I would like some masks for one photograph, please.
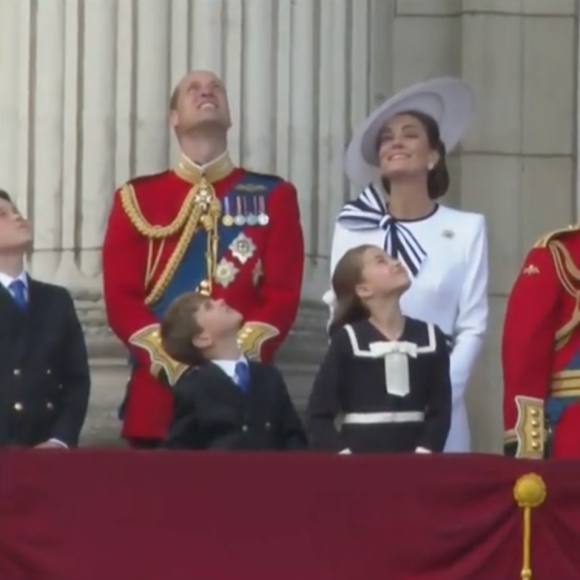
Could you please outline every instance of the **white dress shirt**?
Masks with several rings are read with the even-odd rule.
[[[14,295],[10,288],[11,284],[16,281],[20,281],[24,283],[26,299],[29,300],[29,278],[26,272],[22,271],[17,277],[13,277],[0,271],[0,284],[2,284],[13,297]],[[54,443],[65,448],[69,447],[63,442],[57,439],[50,439],[49,442]]]

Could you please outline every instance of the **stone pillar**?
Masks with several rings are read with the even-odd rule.
[[[575,77],[570,71],[575,70],[578,57],[576,38],[576,2],[564,0],[556,2],[491,2],[487,0],[463,0],[461,68],[463,78],[470,83],[478,97],[477,119],[463,143],[461,162],[461,206],[486,214],[489,228],[491,274],[490,279],[490,316],[489,335],[476,385],[471,391],[471,415],[477,449],[500,450],[503,432],[502,401],[501,338],[506,300],[526,252],[543,233],[568,225],[574,220],[575,174],[575,120],[577,110]]]
[[[157,172],[169,166],[178,152],[167,123],[169,96],[176,82],[192,68],[209,68],[221,76],[228,88],[234,122],[229,141],[233,159],[257,171],[275,172],[294,182],[298,187],[307,252],[304,297],[307,305],[283,358],[292,361],[309,338],[324,349],[324,326],[327,315],[319,300],[328,283],[328,258],[334,219],[349,190],[342,168],[343,151],[353,125],[358,124],[387,90],[387,44],[392,6],[383,0],[15,0],[0,0],[0,185],[14,194],[19,205],[33,220],[37,242],[30,266],[34,276],[68,286],[75,294],[93,353],[119,356],[119,349],[102,349],[113,343],[104,323],[101,296],[100,248],[114,188],[133,176]],[[315,349],[309,358],[318,363]]]

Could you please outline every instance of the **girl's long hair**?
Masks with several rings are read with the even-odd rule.
[[[375,246],[366,244],[352,248],[345,253],[337,264],[332,277],[332,285],[336,301],[332,320],[329,327],[330,336],[344,325],[351,324],[368,318],[369,314],[367,309],[360,299],[356,292],[356,286],[362,282],[363,259],[364,253]]]

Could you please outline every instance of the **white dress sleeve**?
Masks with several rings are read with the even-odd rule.
[[[460,294],[458,308],[458,313],[455,326],[455,342],[450,361],[450,371],[453,390],[453,403],[455,404],[464,397],[474,365],[481,349],[487,326],[488,310],[488,248],[485,219],[483,215],[478,217],[477,227],[471,243],[467,244],[464,258],[467,264],[467,271]]]

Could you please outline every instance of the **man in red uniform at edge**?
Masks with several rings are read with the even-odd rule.
[[[193,71],[180,81],[171,97],[170,120],[181,148],[181,155],[174,169],[132,180],[116,191],[103,246],[104,295],[109,325],[131,353],[132,372],[121,414],[123,422],[122,436],[138,448],[153,448],[165,436],[172,414],[172,386],[186,368],[169,358],[161,346],[158,322],[171,301],[185,292],[197,289],[228,304],[243,314],[244,323],[239,335],[241,347],[249,357],[269,362],[285,338],[297,314],[303,273],[304,245],[296,190],[292,184],[276,176],[254,173],[233,165],[227,152],[227,135],[231,122],[226,90],[219,78],[209,71]]]
[[[523,458],[541,458],[549,456],[559,458],[580,458],[580,225],[554,232],[540,239],[529,253],[509,297],[504,327],[502,346],[502,357],[504,380],[504,411],[505,433],[504,441],[506,454]]]

